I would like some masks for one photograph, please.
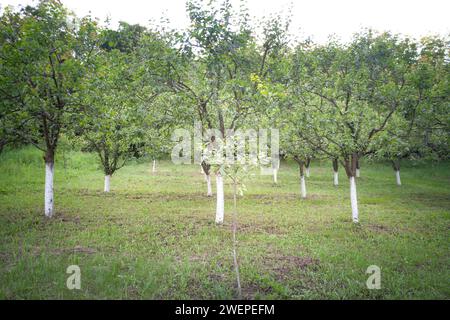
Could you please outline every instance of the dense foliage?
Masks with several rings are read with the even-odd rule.
[[[228,1],[207,3],[191,0],[185,6],[192,24],[185,30],[152,29],[122,22],[116,31],[103,26],[89,17],[78,18],[56,0],[42,0],[35,7],[27,6],[19,10],[5,8],[0,19],[0,151],[6,145],[31,144],[43,151],[46,164],[52,169],[58,143],[62,135],[68,136],[73,143],[98,154],[105,175],[111,175],[131,158],[149,155],[156,159],[170,150],[170,130],[182,126],[191,128],[195,120],[200,122],[202,131],[215,128],[224,136],[227,129],[276,127],[281,130],[281,150],[300,164],[300,176],[313,158],[326,158],[333,162],[336,172],[339,160],[349,178],[355,177],[361,157],[391,161],[398,172],[402,158],[448,159],[450,122],[449,101],[450,94],[449,39],[437,36],[424,38],[418,41],[403,36],[366,30],[356,34],[352,41],[345,44],[331,39],[327,44],[318,44],[293,38],[288,32],[290,19],[275,15],[253,24],[245,7],[235,10]],[[205,160],[202,165],[206,175],[213,168],[216,174],[223,174],[223,168],[211,167]]]

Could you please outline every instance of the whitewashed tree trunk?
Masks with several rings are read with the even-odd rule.
[[[277,177],[278,169],[273,169],[273,180],[274,184],[277,184]]]
[[[205,178],[207,185],[207,196],[210,197],[212,196],[212,191],[210,175],[209,174],[205,174]]]
[[[305,173],[306,171],[306,177],[309,178],[310,176],[310,167],[306,167]]]
[[[398,186],[402,186],[401,185],[400,170],[396,170],[395,172],[396,178],[396,182]]]
[[[360,176],[360,169],[356,169],[356,177],[359,178]]]
[[[105,175],[104,180],[104,192],[110,192],[110,181],[111,175]]]
[[[45,206],[44,208],[45,212],[45,216],[51,218],[53,215],[54,206],[53,191],[54,167],[54,163],[52,162],[47,162],[45,165]]]
[[[216,218],[215,223],[219,224],[223,223],[224,217],[224,186],[222,174],[218,173],[216,175],[216,187],[217,193],[216,214]]]
[[[154,159],[153,161],[152,172],[155,173],[156,171],[156,160]]]
[[[306,187],[305,176],[301,176],[300,182],[301,186],[301,198],[305,199],[306,197]]]
[[[333,172],[334,176],[334,183],[333,181],[334,186],[338,186],[339,183],[338,178],[338,171],[339,165],[337,157],[336,159],[335,157],[332,161]]]
[[[358,213],[357,194],[355,177],[351,176],[350,179],[350,194],[352,213],[352,218],[354,223],[358,223],[359,220]]]

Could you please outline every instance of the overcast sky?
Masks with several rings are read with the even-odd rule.
[[[260,17],[275,12],[282,11],[286,12],[292,3],[292,21],[291,32],[297,34],[302,37],[311,36],[315,41],[324,42],[330,34],[336,34],[344,41],[349,40],[353,33],[364,27],[370,27],[380,31],[387,30],[418,38],[428,34],[439,34],[444,35],[450,33],[450,0],[352,0],[246,0],[252,17]],[[116,26],[118,21],[148,25],[148,21],[152,19],[158,22],[161,16],[169,18],[173,27],[180,28],[187,26],[188,20],[185,11],[185,0],[61,0],[66,6],[81,16],[91,13],[92,16],[97,17],[102,21],[109,15],[113,26]],[[36,0],[0,0],[0,6],[36,3]],[[232,0],[237,8],[240,0]]]

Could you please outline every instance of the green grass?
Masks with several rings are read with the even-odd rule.
[[[226,202],[225,225],[215,226],[215,200],[206,197],[206,186],[198,166],[176,166],[167,161],[159,161],[157,174],[151,174],[151,163],[134,163],[121,169],[111,180],[111,194],[103,194],[103,176],[93,155],[74,152],[66,154],[66,169],[62,157],[58,157],[55,172],[55,218],[48,220],[43,216],[43,192],[44,166],[41,154],[31,148],[6,152],[0,156],[0,293],[1,299],[205,299],[232,299],[236,297],[234,272],[231,251],[231,186],[226,183]],[[402,187],[396,186],[392,168],[386,164],[363,163],[358,184],[358,195],[361,224],[355,225],[351,222],[348,183],[341,169],[339,187],[332,186],[331,162],[312,162],[311,177],[307,180],[308,200],[299,199],[298,169],[293,163],[283,161],[279,175],[279,185],[274,187],[270,176],[253,175],[247,185],[248,191],[238,201],[239,218],[238,247],[244,297],[250,299],[408,299],[450,299],[449,244],[450,210],[450,163],[405,163],[402,169]],[[66,285],[66,267],[74,264],[81,267],[81,290],[67,290]],[[381,290],[368,290],[366,268],[377,264],[381,269]]]

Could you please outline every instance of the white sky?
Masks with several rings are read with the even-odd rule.
[[[345,41],[349,40],[354,33],[365,27],[370,27],[380,31],[388,30],[396,33],[400,33],[417,38],[429,34],[438,34],[445,35],[450,34],[450,0],[334,0],[247,0],[250,16],[259,17],[275,12],[286,11],[292,2],[292,19],[291,32],[302,37],[311,36],[315,41],[325,42],[329,34],[335,34]],[[169,18],[173,27],[180,28],[187,26],[188,19],[185,13],[185,0],[61,0],[64,4],[78,15],[82,16],[91,12],[91,16],[98,17],[103,22],[107,16],[111,16],[112,26],[116,26],[118,21],[147,25],[150,19],[157,21],[163,16]],[[1,8],[9,4],[14,5],[36,3],[36,0],[0,0]],[[239,0],[231,0],[235,8],[239,8]]]

